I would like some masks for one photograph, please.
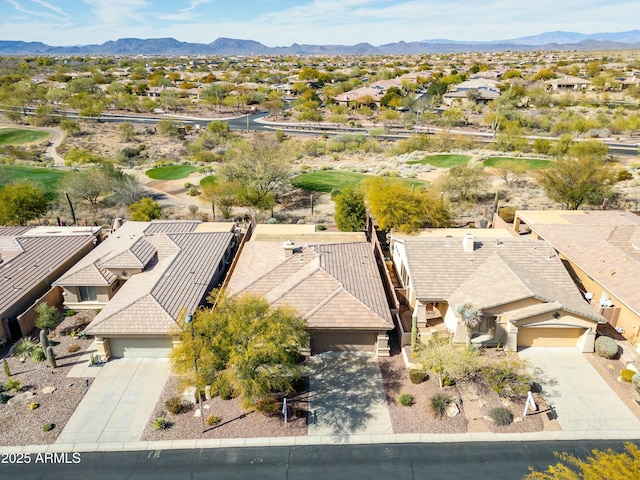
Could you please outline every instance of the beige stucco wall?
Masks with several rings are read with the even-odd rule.
[[[79,299],[78,287],[74,286],[65,286],[63,289],[64,305],[68,308],[78,310],[84,310],[104,307],[117,291],[113,286],[95,286],[97,298],[95,302],[80,302]]]
[[[561,259],[568,262],[571,266],[579,280],[584,290],[592,293],[594,301],[598,302],[603,293],[610,298],[614,306],[620,308],[620,312],[615,327],[621,327],[624,331],[623,335],[632,345],[637,345],[640,335],[640,315],[635,312],[628,307],[618,298],[614,294],[603,287],[576,265],[562,255],[558,255]]]

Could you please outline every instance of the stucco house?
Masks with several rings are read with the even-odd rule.
[[[542,240],[551,245],[565,265],[580,290],[591,302],[593,309],[602,314],[609,324],[633,344],[637,346],[640,332],[640,290],[638,286],[640,282],[640,217],[628,211],[603,210],[599,211],[579,210],[573,211],[547,210],[545,211],[517,211],[514,220],[514,231],[521,235],[530,235],[532,239]]]
[[[0,227],[0,320],[2,325],[0,329],[0,341],[4,339],[15,340],[31,332],[34,326],[34,315],[24,317],[23,313],[52,288],[52,283],[86,254],[92,250],[101,229],[97,227],[69,227],[42,226],[38,227]],[[46,301],[51,304],[58,304],[59,292],[53,292]]]
[[[592,83],[591,81],[578,77],[567,75],[565,76],[547,81],[546,83],[549,88],[555,91],[568,90],[576,91],[581,90],[585,90],[591,87]]]
[[[295,309],[306,321],[311,335],[310,354],[328,351],[359,351],[374,352],[381,356],[389,356],[389,340],[388,333],[393,327],[391,314],[371,244],[367,242],[363,233],[314,232],[314,226],[258,225],[250,241],[245,243],[227,285],[227,290],[231,296],[246,292],[263,295],[274,305],[287,305]]]
[[[66,306],[75,309],[102,309],[85,329],[85,333],[95,336],[99,354],[107,357],[165,357],[172,348],[172,336],[175,332],[176,321],[205,303],[207,295],[224,277],[235,251],[236,237],[231,223],[216,224],[191,221],[170,221],[136,222],[131,221],[124,224],[58,280],[54,283],[62,288]]]
[[[553,248],[541,242],[512,237],[506,230],[490,229],[465,230],[461,229],[436,229],[425,231],[414,237],[395,235],[391,236],[391,255],[399,286],[397,290],[404,306],[401,313],[401,332],[404,345],[410,343],[412,317],[416,317],[421,337],[435,333],[449,334],[455,342],[465,342],[466,330],[458,320],[455,310],[456,306],[470,301],[483,312],[482,319],[472,338],[472,342],[489,346],[503,345],[508,351],[531,346],[560,347],[572,346],[584,352],[593,351],[597,324],[605,320],[583,299]]]
[[[443,96],[443,101],[450,106],[457,102],[466,103],[471,101],[481,103],[487,103],[500,97],[500,91],[498,85],[499,81],[487,78],[475,77],[453,86],[451,91],[446,92]]]

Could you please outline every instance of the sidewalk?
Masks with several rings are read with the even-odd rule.
[[[311,445],[346,444],[368,444],[441,443],[494,442],[523,442],[577,440],[640,440],[640,432],[630,431],[602,431],[598,432],[588,431],[554,431],[517,434],[475,433],[453,434],[405,434],[353,435],[346,438],[342,436],[275,437],[265,438],[213,439],[147,442],[143,441],[130,442],[79,443],[40,445],[14,446],[0,447],[0,454],[11,453],[83,452],[106,451],[144,451],[182,449],[199,449],[249,447],[273,447]]]

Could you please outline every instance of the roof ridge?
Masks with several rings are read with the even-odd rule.
[[[332,292],[306,314],[304,317],[305,320],[309,318],[322,308],[340,293],[340,292],[345,291],[341,285],[336,287]]]
[[[272,274],[277,270],[287,263],[294,260],[294,259],[299,260],[299,258],[295,254],[290,257],[286,257],[279,263],[273,268],[269,270],[263,274],[259,276],[253,281],[242,288],[242,292],[246,290],[253,286],[263,279]],[[306,265],[308,263],[308,262],[304,264]],[[303,248],[305,247],[300,247]]]
[[[286,280],[284,280],[281,284],[267,292],[266,297],[271,299],[270,294],[271,292],[278,291],[279,287],[286,286],[287,288],[282,288],[280,294],[274,298],[269,300],[273,303],[282,298],[294,288],[298,286],[313,276],[320,271],[325,271],[329,277],[334,278],[320,266],[320,258],[317,258],[319,264],[313,266],[313,264],[316,259],[312,259],[310,262],[306,263],[294,273]],[[311,266],[311,271],[300,273],[307,266]],[[288,280],[295,279],[292,283],[287,283]],[[300,279],[296,279],[299,275]]]

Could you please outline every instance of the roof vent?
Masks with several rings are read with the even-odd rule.
[[[469,253],[474,251],[474,238],[472,234],[468,233],[466,233],[462,241],[464,252],[465,252]]]
[[[295,246],[294,242],[290,240],[286,240],[284,243],[284,254],[285,258],[287,258],[293,256]]]

